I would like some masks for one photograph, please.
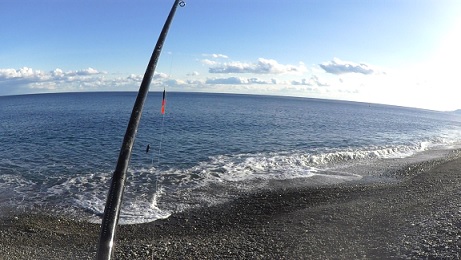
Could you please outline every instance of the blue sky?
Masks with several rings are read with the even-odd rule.
[[[461,83],[458,71],[461,56],[459,35],[461,35],[461,1],[435,0],[258,0],[188,0],[185,7],[178,9],[165,44],[151,87],[151,91],[161,91],[165,85],[167,91],[190,91],[280,95],[349,100],[444,110],[460,109],[461,103],[457,97]],[[0,0],[0,95],[80,91],[137,91],[147,63],[173,1],[161,0],[112,1],[104,0]]]

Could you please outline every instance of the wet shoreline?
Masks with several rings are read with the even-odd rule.
[[[422,163],[401,172],[403,181],[397,183],[351,184],[305,187],[301,185],[281,185],[275,189],[245,196],[228,203],[206,208],[194,209],[172,215],[168,219],[142,224],[120,226],[117,232],[114,259],[204,259],[227,258],[264,259],[284,258],[291,259],[320,258],[327,259],[338,258],[342,259],[361,258],[371,259],[382,258],[458,258],[461,251],[461,158],[443,162],[439,161]],[[99,235],[99,225],[42,214],[11,214],[0,219],[0,254],[7,259],[94,259]]]

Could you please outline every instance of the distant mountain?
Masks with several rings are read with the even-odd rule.
[[[456,110],[452,111],[453,113],[457,114],[461,114],[461,109]]]

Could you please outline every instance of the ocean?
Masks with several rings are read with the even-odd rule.
[[[147,99],[134,147],[127,179],[121,216],[121,224],[150,222],[189,208],[210,206],[228,201],[248,193],[277,187],[281,184],[302,185],[327,185],[350,182],[394,181],[396,172],[410,163],[446,157],[452,150],[461,148],[461,115],[452,113],[365,103],[289,97],[196,93],[167,93],[166,114],[160,113],[162,95],[158,92],[151,92]],[[111,179],[136,95],[132,92],[101,92],[97,93],[76,93],[44,94],[0,97],[0,208],[21,212],[45,212],[100,223]]]

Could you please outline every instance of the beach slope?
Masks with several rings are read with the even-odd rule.
[[[121,226],[117,232],[115,259],[205,259],[228,258],[253,259],[338,259],[415,258],[459,258],[461,250],[461,158],[448,161],[420,164],[408,169],[400,182],[388,183],[344,185],[320,187],[302,187],[290,185],[262,193],[252,194],[222,205],[174,214],[168,219],[142,224]],[[0,219],[0,259],[94,259],[99,235],[99,225],[40,214],[8,214]]]

